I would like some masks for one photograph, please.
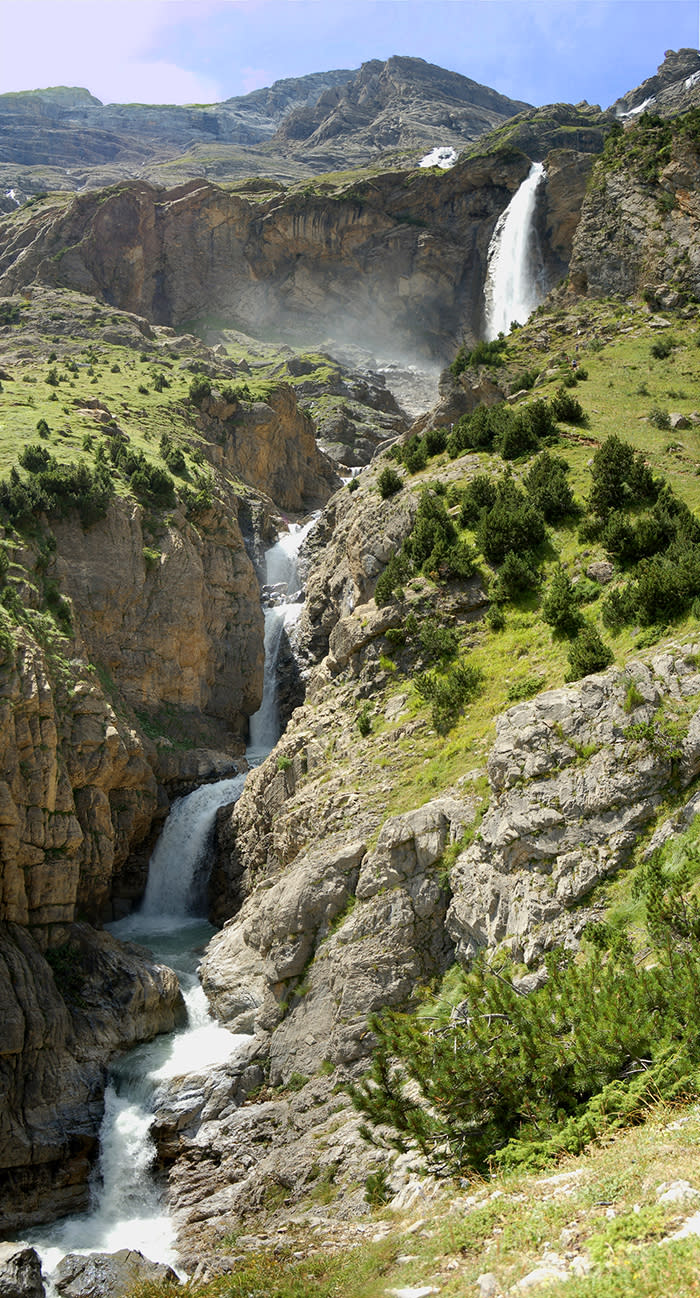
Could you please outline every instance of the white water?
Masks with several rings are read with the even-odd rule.
[[[297,562],[299,549],[317,521],[315,516],[302,526],[293,524],[266,553],[266,585],[262,596],[266,602],[264,642],[265,650],[265,684],[261,708],[250,718],[247,756],[250,763],[254,764],[266,757],[281,735],[277,692],[276,665],[283,634],[289,631],[298,620],[303,606]]]
[[[159,1089],[180,1078],[179,1091],[196,1078],[236,1057],[250,1038],[230,1033],[211,1017],[197,974],[200,954],[215,929],[200,917],[206,912],[206,891],[210,837],[218,808],[236,801],[244,788],[245,775],[204,786],[174,802],[151,859],[146,890],[140,910],[109,927],[114,936],[146,945],[158,960],[177,971],[187,1008],[187,1025],[181,1031],[160,1037],[129,1052],[113,1066],[105,1094],[105,1111],[100,1133],[100,1158],[91,1186],[91,1210],[29,1233],[27,1238],[41,1256],[49,1296],[56,1293],[49,1274],[66,1253],[113,1252],[123,1248],[137,1249],[150,1259],[177,1267],[174,1224],[164,1208],[162,1192],[152,1175],[156,1152],[150,1133]],[[262,760],[279,737],[275,669],[282,630],[298,618],[302,606],[296,560],[299,548],[314,523],[315,518],[303,527],[293,525],[266,554],[267,579],[275,602],[266,612],[266,651],[264,693],[261,709],[251,721],[250,761]]]
[[[529,173],[498,220],[488,249],[486,278],[484,291],[486,324],[485,335],[488,340],[493,340],[502,332],[507,335],[514,320],[522,325],[543,299],[542,264],[533,221],[535,211],[537,190],[544,176],[543,164],[534,162]]]

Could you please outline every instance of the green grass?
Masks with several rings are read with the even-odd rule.
[[[485,1183],[476,1181],[460,1191],[453,1185],[433,1199],[426,1197],[412,1213],[395,1213],[385,1207],[372,1214],[367,1224],[385,1238],[362,1243],[350,1234],[329,1247],[321,1233],[312,1230],[316,1200],[310,1201],[308,1226],[297,1210],[282,1242],[249,1253],[239,1247],[235,1232],[221,1241],[221,1251],[237,1257],[231,1273],[188,1290],[192,1298],[239,1298],[263,1293],[268,1298],[306,1298],[311,1293],[327,1298],[376,1298],[376,1294],[393,1288],[434,1286],[444,1298],[461,1298],[477,1290],[478,1275],[492,1271],[502,1292],[515,1292],[514,1286],[555,1252],[567,1267],[577,1256],[591,1266],[589,1275],[548,1285],[546,1294],[582,1298],[667,1298],[687,1298],[700,1292],[700,1238],[672,1243],[664,1242],[694,1210],[694,1205],[658,1204],[660,1184],[683,1179],[696,1188],[700,1122],[698,1108],[658,1107],[650,1111],[647,1123],[621,1135],[606,1146],[561,1163],[549,1176],[513,1174]],[[134,1292],[133,1298],[174,1298],[175,1288],[147,1285]]]

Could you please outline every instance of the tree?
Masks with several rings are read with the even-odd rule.
[[[582,626],[583,618],[578,606],[574,585],[560,564],[555,571],[542,605],[542,617],[559,635],[574,636]]]
[[[605,670],[614,660],[614,655],[610,647],[604,643],[596,627],[591,623],[584,620],[582,625],[571,645],[569,652],[569,671],[566,677],[567,681],[572,681],[591,674]]]

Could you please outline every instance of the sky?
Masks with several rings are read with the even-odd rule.
[[[606,107],[655,72],[667,49],[698,46],[700,0],[0,0],[0,93],[60,85],[84,86],[103,102],[212,103],[245,93],[283,78],[340,68],[356,68],[369,59],[386,59],[394,53],[418,57],[469,77],[509,96],[535,104],[584,100]]]

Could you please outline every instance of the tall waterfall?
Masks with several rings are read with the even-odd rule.
[[[485,333],[488,340],[495,339],[500,332],[507,334],[513,321],[523,324],[544,297],[543,264],[534,224],[537,190],[544,176],[544,166],[540,163],[533,163],[529,173],[499,218],[490,242],[487,258],[487,271],[484,291],[486,324]]]
[[[152,1260],[176,1265],[175,1230],[151,1173],[156,1154],[150,1131],[159,1088],[174,1080],[198,1076],[237,1055],[250,1038],[232,1034],[211,1017],[197,974],[200,952],[215,930],[205,921],[209,842],[217,809],[237,800],[243,790],[245,775],[201,787],[173,804],[150,861],[146,891],[139,911],[109,927],[115,936],[142,943],[178,974],[187,1009],[187,1027],[135,1048],[114,1064],[105,1093],[105,1112],[100,1134],[100,1157],[91,1188],[90,1211],[30,1232],[27,1237],[40,1254],[45,1271],[51,1271],[66,1253],[112,1252],[122,1248],[138,1249]],[[300,547],[316,519],[303,526],[294,525],[266,552],[265,675],[262,708],[251,720],[250,761],[262,761],[279,737],[276,679],[276,661],[282,635],[297,619],[301,610],[297,556]]]

